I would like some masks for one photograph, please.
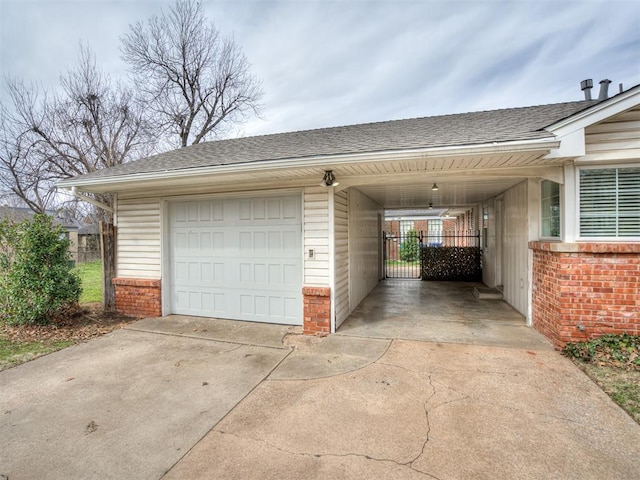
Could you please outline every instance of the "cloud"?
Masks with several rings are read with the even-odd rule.
[[[576,100],[582,98],[578,83],[585,78],[610,78],[615,83],[624,82],[626,87],[640,83],[640,4],[630,1],[426,1],[410,0],[204,1],[207,14],[225,34],[232,35],[243,48],[256,74],[262,79],[265,92],[264,120],[252,119],[239,129],[240,134],[250,135],[392,119]],[[120,59],[119,38],[133,22],[144,20],[170,5],[167,1],[37,1],[0,0],[0,65],[4,73],[54,85],[59,71],[75,60],[80,39],[93,48],[104,70],[120,77],[127,73]]]

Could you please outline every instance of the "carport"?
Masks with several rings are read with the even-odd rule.
[[[347,205],[348,255],[340,256],[340,210],[335,207],[336,285],[334,301],[336,305],[336,332],[360,335],[360,328],[366,328],[365,336],[424,339],[428,337],[438,341],[454,341],[457,336],[471,339],[494,329],[509,331],[508,327],[530,327],[529,315],[530,279],[531,273],[528,242],[538,236],[541,181],[552,177],[558,180],[562,172],[556,167],[526,167],[499,169],[479,169],[476,173],[448,171],[420,171],[416,171],[410,175],[387,174],[356,179],[337,168],[336,176],[341,182],[334,192],[335,199],[343,193]],[[391,210],[409,210],[437,211],[433,218],[443,218],[449,229],[470,246],[480,246],[482,265],[480,282],[441,282],[388,278],[388,253],[385,249],[385,212]],[[475,298],[472,287],[497,287],[504,300]],[[341,308],[340,277],[349,275],[349,316]],[[350,267],[347,274],[340,271],[343,257]],[[367,237],[360,232],[377,232],[378,238]],[[376,282],[371,282],[371,277],[377,274]],[[491,344],[493,340],[487,336],[486,343]],[[374,242],[378,248],[374,256]],[[376,318],[364,318],[368,314]]]

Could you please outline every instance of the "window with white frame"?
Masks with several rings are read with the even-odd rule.
[[[556,238],[560,237],[560,185],[555,182],[547,180],[543,180],[541,184],[541,236],[548,238]]]
[[[640,167],[622,167],[616,168],[580,169],[580,237],[640,237]]]

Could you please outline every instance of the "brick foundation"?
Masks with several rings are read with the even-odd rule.
[[[619,334],[624,332],[634,335],[640,335],[640,243],[572,243],[530,242],[529,246],[533,251],[533,281],[532,318],[534,327],[552,341],[560,349],[568,342],[582,341],[609,333]]]
[[[114,278],[112,281],[115,288],[115,307],[117,312],[136,317],[162,316],[161,284],[161,280],[126,278]]]
[[[303,332],[307,335],[325,335],[330,333],[331,324],[330,323],[331,312],[330,287],[303,287],[302,291],[304,306],[304,313]]]

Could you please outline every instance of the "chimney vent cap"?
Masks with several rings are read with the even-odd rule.
[[[593,87],[593,80],[591,79],[586,79],[582,81],[581,82],[581,90],[584,90],[589,89]]]

